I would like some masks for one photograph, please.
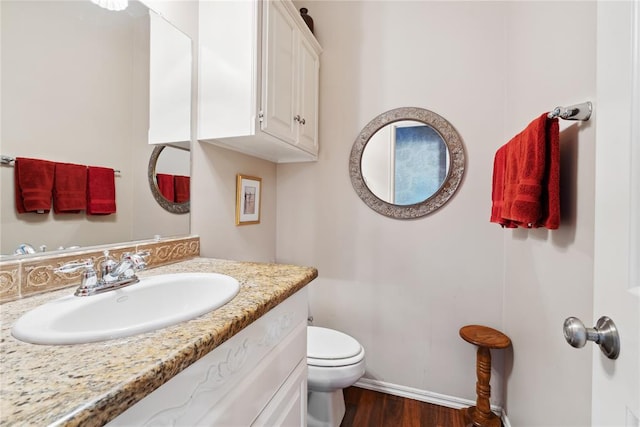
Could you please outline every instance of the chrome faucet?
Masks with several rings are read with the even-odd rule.
[[[101,269],[102,277],[98,278],[93,262],[90,258],[81,262],[74,262],[68,263],[56,269],[55,272],[66,273],[72,273],[77,271],[84,270],[80,286],[76,290],[74,296],[89,296],[99,294],[108,291],[125,287],[140,282],[135,272],[142,270],[146,267],[145,257],[149,255],[148,250],[135,253],[124,253],[119,263],[114,263],[107,268]],[[109,259],[107,250],[104,258]]]
[[[14,255],[21,255],[34,254],[36,253],[36,249],[30,244],[26,243],[22,243],[17,246],[17,247],[14,252]],[[39,246],[38,250],[40,251],[38,252],[45,252],[47,248],[47,246],[43,244]]]
[[[18,245],[14,252],[14,255],[19,255],[32,254],[36,253],[36,252],[35,248],[31,245],[27,243],[22,243]]]

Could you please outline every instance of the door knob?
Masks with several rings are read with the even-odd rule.
[[[574,317],[570,317],[565,320],[563,328],[564,336],[567,342],[572,346],[576,348],[580,348],[584,346],[587,341],[592,341],[600,346],[601,351],[610,359],[617,359],[620,349],[620,341],[618,332],[616,326],[612,320],[606,316],[602,316],[597,322],[595,328],[586,328],[581,320]]]

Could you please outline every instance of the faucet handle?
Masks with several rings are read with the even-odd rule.
[[[63,265],[59,267],[54,270],[56,272],[65,274],[72,273],[76,272],[83,269],[88,272],[93,271],[95,275],[93,262],[91,259],[86,259],[88,260],[77,262],[70,262]]]
[[[136,256],[145,258],[150,255],[150,251],[146,250],[142,250],[144,251],[132,252],[124,252],[122,255],[122,259],[128,258],[132,256]]]
[[[69,262],[54,270],[56,272],[66,274],[84,270],[80,286],[76,289],[75,296],[87,295],[89,294],[89,290],[97,286],[97,278],[92,259],[86,259],[88,260],[77,262]]]
[[[140,251],[135,253],[130,253],[128,252],[124,254],[122,258],[130,261],[132,266],[135,270],[143,270],[146,266],[146,257],[150,256],[150,251]]]

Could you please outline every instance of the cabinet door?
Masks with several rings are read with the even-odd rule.
[[[303,359],[289,377],[266,407],[252,424],[251,427],[270,427],[274,426],[285,427],[306,427],[307,411],[307,370],[306,359]]]
[[[265,1],[264,6],[264,23],[265,29],[264,33],[262,106],[263,104],[262,130],[267,133],[292,144],[296,144],[298,123],[294,120],[296,104],[296,73],[298,30],[295,23],[288,14],[279,1]]]
[[[306,39],[301,36],[299,45],[298,94],[298,105],[296,113],[300,115],[298,134],[298,146],[303,149],[313,154],[318,154],[317,131],[319,76],[319,57]]]

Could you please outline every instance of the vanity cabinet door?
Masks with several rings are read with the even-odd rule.
[[[275,426],[284,427],[306,427],[307,398],[307,370],[306,359],[303,359],[287,380],[254,422],[252,423],[251,427],[271,427]]]

